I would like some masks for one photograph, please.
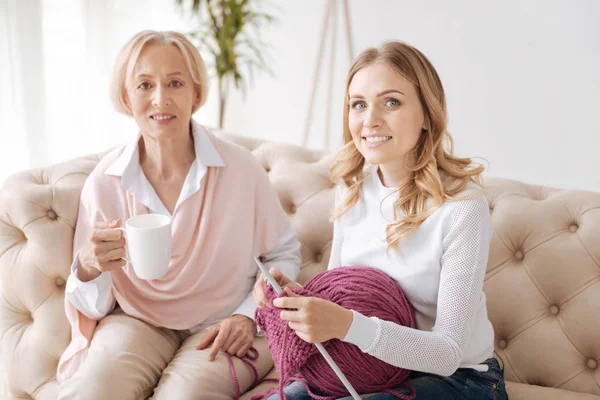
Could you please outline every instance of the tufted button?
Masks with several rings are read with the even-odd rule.
[[[297,209],[296,205],[292,204],[291,204],[289,208],[290,211],[288,212],[291,214],[295,214],[297,210]]]
[[[570,228],[568,228],[571,233],[575,233],[578,229],[579,228],[577,224],[573,224],[568,227]]]
[[[319,263],[321,262],[323,258],[323,254],[322,253],[318,253],[314,255],[315,262]]]
[[[498,343],[498,347],[501,349],[506,349],[508,344],[506,340],[500,340]]]
[[[54,211],[50,209],[47,213],[47,217],[52,220],[56,220],[57,219],[57,215]]]
[[[521,250],[517,250],[519,251],[516,251],[514,255],[517,260],[522,260],[524,259],[524,255],[522,251]]]
[[[553,315],[558,315],[558,314],[560,310],[558,306],[556,305],[552,305],[550,308],[550,313]]]
[[[598,366],[598,362],[594,359],[590,359],[587,361],[587,365],[589,369],[595,370]]]
[[[65,284],[65,280],[62,278],[57,278],[55,281],[56,286],[60,286],[59,287],[64,285]]]

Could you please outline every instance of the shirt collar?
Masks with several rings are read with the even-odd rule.
[[[206,170],[206,167],[224,167],[225,163],[212,142],[205,128],[192,119],[191,123],[194,142],[196,161],[200,170]],[[131,180],[135,178],[140,167],[139,162],[139,143],[141,136],[139,132],[135,140],[127,145],[116,160],[112,162],[105,172],[107,175],[120,176],[124,179],[123,186],[128,187]]]

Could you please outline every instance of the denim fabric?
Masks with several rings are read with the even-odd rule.
[[[487,373],[468,368],[458,369],[452,376],[448,377],[418,372],[412,372],[410,385],[416,390],[416,400],[487,400],[507,400],[508,396],[506,391],[503,371],[494,357],[484,361],[489,367]],[[299,382],[294,382],[285,388],[284,392],[288,400],[311,400],[304,385]],[[385,393],[361,394],[361,400],[399,400],[395,395]],[[398,393],[409,394],[409,390],[405,388],[394,388]],[[279,395],[274,394],[267,400],[279,400]],[[339,400],[352,400],[352,397],[345,397]]]

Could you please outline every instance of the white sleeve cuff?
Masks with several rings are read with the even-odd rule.
[[[354,310],[351,310],[353,314],[353,318],[352,323],[346,335],[342,340],[357,346],[364,352],[368,352],[372,347],[381,331],[381,321],[375,317],[369,318]]]
[[[110,273],[102,273],[97,277],[91,281],[85,282],[80,281],[77,277],[77,270],[81,267],[79,263],[79,257],[76,256],[71,267],[71,273],[66,283],[65,294],[74,306],[87,317],[94,320],[98,320],[104,317],[114,308],[116,300],[112,292],[112,278]]]
[[[244,315],[248,317],[254,321],[254,317],[257,307],[252,296],[252,292],[251,291],[245,299],[237,308],[232,314],[233,315],[237,314]]]
[[[299,276],[301,260],[300,248],[300,244],[294,231],[290,223],[287,228],[280,236],[277,246],[269,251],[269,252],[262,255],[264,261],[263,262],[267,268],[276,267],[286,276],[293,281]],[[260,271],[257,267],[258,272],[258,276],[260,276]]]

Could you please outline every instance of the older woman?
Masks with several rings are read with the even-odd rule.
[[[113,76],[112,98],[118,110],[133,117],[140,131],[135,141],[110,153],[102,159],[87,180],[81,194],[80,207],[74,242],[74,259],[66,290],[65,309],[72,328],[72,341],[59,362],[60,398],[101,399],[174,398],[232,399],[238,390],[245,391],[254,381],[252,370],[234,357],[237,383],[233,381],[226,354],[243,358],[252,346],[260,353],[255,365],[260,375],[264,375],[272,366],[265,339],[255,336],[257,330],[253,319],[255,307],[250,294],[258,273],[252,258],[258,256],[293,277],[298,274],[299,244],[263,169],[247,150],[213,135],[192,119],[192,114],[204,104],[207,96],[207,74],[202,58],[194,47],[183,35],[173,32],[144,31],[134,36],[123,48],[117,59]],[[167,215],[172,221],[172,249],[168,272],[162,279],[141,280],[125,261],[126,239],[118,227],[131,216],[149,213]]]

